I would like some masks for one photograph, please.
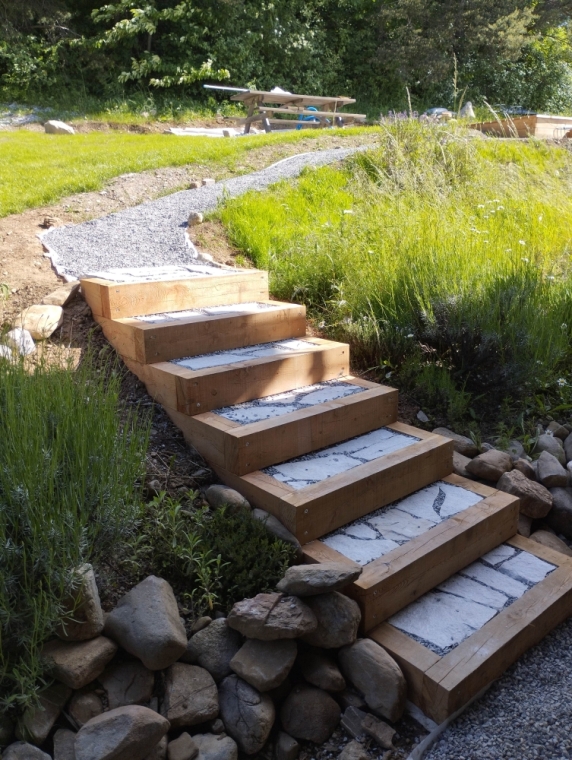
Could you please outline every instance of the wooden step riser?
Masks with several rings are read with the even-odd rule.
[[[359,604],[362,613],[361,630],[366,633],[466,566],[514,535],[517,529],[519,509],[519,499],[451,474],[445,481],[474,491],[484,496],[484,500],[445,520],[430,530],[366,565],[358,581],[345,588],[344,592]],[[311,563],[332,561],[353,564],[349,559],[317,539],[303,547],[306,562]]]
[[[192,417],[168,408],[166,410],[173,421],[183,432],[187,442],[199,451],[212,466],[227,470],[236,475],[243,475],[335,444],[350,437],[358,436],[396,421],[397,415],[397,391],[381,386],[373,389],[351,396],[252,424],[241,425],[213,413],[208,413]]]
[[[554,565],[557,569],[447,654],[441,657],[388,623],[383,623],[369,633],[369,637],[385,648],[400,665],[408,684],[408,698],[436,722],[440,723],[462,707],[489,683],[497,678],[526,651],[572,614],[572,561],[567,556],[519,536],[506,542],[517,548],[522,549]]]
[[[282,358],[270,357],[239,363],[210,368],[194,372],[171,362],[145,365],[123,357],[127,367],[144,382],[151,396],[162,405],[191,416],[224,407],[302,387],[326,380],[338,379],[349,374],[349,349],[348,345],[314,339],[315,350],[286,356]]]
[[[121,355],[131,360],[144,364],[163,362],[184,357],[201,355],[216,350],[225,350],[293,338],[305,337],[306,331],[306,307],[283,303],[280,308],[255,313],[221,317],[211,316],[199,316],[164,324],[150,324],[132,319],[112,320],[100,316],[96,317],[106,337]]]
[[[260,471],[241,476],[236,475],[223,468],[213,467],[223,482],[241,492],[255,506],[266,510],[275,516],[304,544],[320,537],[354,520],[403,497],[451,473],[452,467],[453,442],[436,435],[426,434],[420,442],[371,462],[356,467],[298,491]],[[396,422],[391,428],[399,427]]]
[[[268,272],[256,270],[246,270],[236,274],[199,277],[182,280],[170,280],[150,282],[117,283],[97,278],[81,279],[82,293],[95,316],[110,319],[124,318],[234,303],[242,303],[269,300]]]

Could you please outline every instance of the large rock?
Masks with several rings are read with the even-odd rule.
[[[546,433],[539,436],[534,451],[536,454],[545,451],[555,456],[562,466],[566,465],[566,457],[562,441],[558,438]]]
[[[473,441],[468,437],[454,433],[453,431],[443,427],[437,427],[432,432],[447,438],[453,441],[454,450],[465,457],[472,458],[478,455],[479,452],[477,447]]]
[[[572,550],[560,539],[555,535],[549,531],[540,529],[530,535],[530,540],[534,541],[540,544],[559,552],[568,556],[572,556]]]
[[[167,760],[168,737],[166,734],[145,757],[144,760]]]
[[[94,718],[82,727],[76,736],[75,747],[76,760],[143,760],[153,746],[157,744],[169,729],[169,722],[162,716],[146,707],[131,705],[110,710]]]
[[[361,620],[361,612],[356,602],[338,592],[333,592],[306,598],[306,602],[316,617],[318,624],[316,629],[302,637],[305,642],[313,646],[324,648],[338,648],[352,643],[356,640],[359,624]]]
[[[519,513],[518,520],[517,533],[523,536],[528,538],[530,536],[532,528],[532,519],[525,515]]]
[[[30,332],[21,328],[14,328],[6,333],[4,340],[22,356],[32,355],[36,351],[36,347],[34,341]]]
[[[284,593],[303,597],[317,595],[339,590],[357,579],[362,574],[362,567],[352,563],[328,562],[320,564],[296,565],[289,568],[277,585],[277,590]]]
[[[242,638],[240,634],[228,626],[226,618],[213,620],[209,625],[192,636],[188,643],[186,652],[181,659],[185,662],[196,663],[207,670],[217,682],[230,675],[232,671],[230,662],[242,646]]]
[[[569,434],[569,430],[565,427],[559,423],[555,421],[551,421],[547,427],[545,431],[552,433],[552,435],[557,437],[564,441]]]
[[[167,752],[168,760],[194,760],[197,756],[199,752],[199,748],[192,738],[187,732],[183,732],[178,738],[169,742]]]
[[[42,751],[37,747],[23,741],[19,741],[12,744],[3,751],[2,760],[52,760],[49,754]]]
[[[15,320],[13,326],[28,331],[34,340],[43,340],[48,338],[60,327],[63,322],[63,310],[60,306],[44,305],[40,305],[31,306],[22,311]]]
[[[75,280],[61,285],[60,287],[43,298],[41,303],[45,304],[54,305],[62,307],[66,306],[79,292],[80,284],[79,280]]]
[[[246,599],[234,605],[227,619],[228,625],[241,633],[246,637],[264,640],[286,639],[297,638],[316,629],[318,624],[314,614],[307,604],[295,597],[283,595],[279,593],[259,594],[251,599]]]
[[[453,470],[455,474],[465,478],[472,479],[473,476],[466,470],[466,467],[471,460],[471,459],[454,451],[453,454]]]
[[[141,663],[137,661],[125,661],[111,664],[98,679],[106,691],[110,709],[133,704],[145,704],[149,702],[152,696],[155,677],[153,672],[148,669]]]
[[[377,742],[383,749],[393,749],[393,738],[397,732],[387,724],[370,714],[367,714],[362,723],[363,728],[367,734]]]
[[[567,539],[572,539],[572,488],[554,488],[550,490],[553,500],[553,506],[546,518],[546,523],[558,533],[564,535]]]
[[[273,702],[268,695],[260,693],[249,684],[232,674],[223,680],[219,688],[219,695],[221,716],[227,732],[237,743],[239,748],[245,753],[251,755],[262,749],[269,735],[275,720],[275,710]]]
[[[179,614],[173,590],[168,582],[154,576],[149,576],[121,598],[117,606],[108,616],[104,628],[105,633],[115,640],[128,652],[139,658],[149,670],[161,670],[172,664],[186,651],[187,639],[184,627]]]
[[[504,473],[511,471],[513,467],[512,460],[509,454],[495,449],[492,449],[476,457],[466,465],[466,469],[472,476],[495,482],[499,480]]]
[[[219,707],[216,684],[208,671],[197,666],[180,663],[176,663],[167,670],[165,677],[164,694],[161,712],[170,722],[172,728],[184,727],[196,725],[218,717]]]
[[[510,455],[514,462],[515,461],[526,456],[526,452],[521,442],[517,440],[511,440],[506,448],[506,452]]]
[[[45,662],[49,672],[55,679],[74,689],[79,689],[96,679],[103,671],[117,651],[117,643],[104,636],[99,636],[87,641],[69,642],[56,639],[49,642],[43,647],[42,658]]]
[[[266,692],[279,686],[287,677],[296,658],[297,648],[295,641],[287,640],[263,641],[249,638],[233,658],[230,664],[233,671],[245,681],[261,692]]]
[[[18,721],[16,729],[16,737],[23,741],[38,745],[43,744],[73,691],[62,683],[54,683],[42,691],[39,696],[39,705],[27,708]]]
[[[294,688],[285,701],[280,712],[280,716],[283,728],[287,733],[297,739],[301,739],[321,744],[328,740],[340,721],[341,711],[339,706],[333,698],[323,690],[311,686],[301,685]]]
[[[519,471],[528,478],[534,481],[536,478],[536,471],[530,462],[522,458],[518,458],[513,464],[513,468]]]
[[[572,460],[572,432],[566,438],[564,442],[564,448],[566,461],[569,462]]]
[[[210,486],[205,493],[206,499],[210,506],[215,509],[226,506],[233,512],[242,509],[251,509],[249,502],[237,491],[224,485],[215,484]]]
[[[297,760],[300,750],[300,744],[292,737],[283,731],[280,731],[277,738],[275,746],[275,756],[276,760]]]
[[[193,740],[200,750],[196,760],[237,760],[238,756],[238,748],[236,742],[228,736],[224,735],[204,734],[194,735]]]
[[[317,650],[304,651],[299,655],[298,662],[299,669],[305,679],[311,684],[323,690],[337,692],[343,691],[346,687],[345,680],[338,667],[334,661]]]
[[[566,487],[568,484],[568,472],[560,463],[556,457],[546,451],[543,451],[537,461],[537,478],[539,482],[547,488],[558,487]]]
[[[264,510],[256,508],[252,510],[252,517],[262,522],[270,533],[281,540],[292,545],[296,550],[297,558],[302,562],[303,554],[301,545],[297,538],[275,517]]]
[[[84,692],[77,690],[73,695],[67,708],[67,713],[79,728],[93,718],[104,712],[104,706],[98,694],[93,691]]]
[[[504,474],[499,480],[497,484],[497,488],[512,495],[517,496],[520,500],[520,511],[525,515],[534,519],[544,518],[551,509],[553,500],[551,492],[539,483],[533,481],[528,478],[518,470],[514,470]]]
[[[75,742],[76,734],[72,731],[68,729],[58,729],[53,736],[53,756],[54,760],[75,760]]]
[[[371,711],[378,716],[394,722],[400,718],[404,710],[406,698],[406,683],[399,666],[383,648],[370,639],[363,639],[341,650],[339,654],[339,661],[343,675],[364,695],[366,702]]]
[[[71,135],[75,134],[74,128],[64,122],[57,120],[48,120],[44,125],[45,133],[49,134],[62,135]]]
[[[92,639],[101,634],[104,626],[104,618],[92,565],[84,564],[74,572],[74,588],[64,603],[65,614],[56,634],[65,641],[80,641]]]

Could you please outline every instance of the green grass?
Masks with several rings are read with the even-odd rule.
[[[136,172],[163,167],[200,164],[201,168],[235,170],[250,152],[262,147],[296,143],[303,139],[319,139],[321,132],[305,130],[284,134],[273,134],[231,139],[218,139],[195,137],[178,138],[172,135],[137,135],[125,133],[92,133],[69,136],[48,135],[24,131],[0,133],[0,217],[53,202],[70,194],[101,189],[108,180],[123,173]],[[343,129],[330,132],[342,137],[358,134],[360,129]]]
[[[525,411],[530,399],[539,394],[552,394],[560,401],[568,399],[570,340],[572,333],[572,277],[569,258],[572,252],[572,156],[565,150],[534,142],[471,139],[461,127],[432,127],[404,121],[384,128],[380,148],[352,158],[343,170],[330,167],[305,171],[297,183],[282,182],[264,194],[252,193],[227,201],[220,213],[233,241],[260,267],[270,268],[274,295],[305,302],[330,335],[351,341],[355,358],[364,366],[380,367],[387,378],[416,393],[418,399],[460,420],[496,413],[501,403],[516,413]]]

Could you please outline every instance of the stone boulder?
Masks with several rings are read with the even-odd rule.
[[[441,427],[437,427],[432,432],[447,438],[453,441],[454,450],[463,456],[471,459],[479,454],[479,452],[477,447],[471,438],[457,434],[447,428]]]
[[[367,714],[362,723],[363,728],[367,735],[374,739],[382,748],[389,750],[394,748],[393,741],[396,731],[387,724],[370,714]]]
[[[467,465],[471,460],[471,459],[454,451],[453,454],[453,470],[455,474],[468,479],[472,479],[471,475],[466,469]]]
[[[514,470],[504,474],[499,480],[497,484],[497,489],[518,497],[520,500],[520,512],[529,517],[535,519],[543,518],[548,514],[552,507],[553,499],[550,491],[540,484],[528,478],[518,470]]]
[[[144,760],[167,760],[168,737],[166,734],[145,757]]]
[[[517,533],[523,536],[528,538],[530,536],[532,528],[532,519],[525,515],[519,514],[518,518],[518,522]]]
[[[74,589],[64,603],[64,608],[67,613],[57,631],[57,635],[62,639],[68,641],[81,641],[94,638],[102,632],[104,625],[104,618],[92,565],[84,564],[74,572]]]
[[[216,509],[226,505],[232,512],[242,509],[252,509],[249,503],[238,491],[223,485],[216,484],[210,486],[206,491],[205,496],[207,501],[212,508]]]
[[[48,120],[44,125],[45,133],[49,134],[62,135],[71,135],[75,134],[74,128],[64,122],[57,120]]]
[[[554,534],[547,530],[540,529],[530,535],[530,540],[534,541],[540,544],[559,552],[568,556],[572,556],[572,549],[569,548],[565,542],[560,539]]]
[[[126,651],[140,659],[146,667],[152,670],[162,670],[176,661],[186,651],[187,639],[184,627],[179,614],[176,600],[170,584],[163,579],[153,576],[149,576],[121,598],[114,610],[109,615],[105,623],[104,632],[121,645]]]
[[[347,680],[351,682],[363,695],[368,706],[373,714],[393,722],[399,719],[403,713],[406,699],[406,685],[404,677],[398,665],[388,653],[380,646],[370,639],[362,639],[350,646],[342,649],[339,654],[339,661],[342,672]]]
[[[233,674],[224,679],[220,685],[219,690],[220,712],[227,732],[236,742],[240,750],[249,755],[254,754],[262,749],[267,740],[275,720],[275,709],[272,700],[268,695],[260,693],[249,684]]]
[[[495,449],[492,449],[476,457],[470,462],[466,466],[467,471],[474,477],[496,482],[503,474],[512,470],[513,468],[512,460],[509,454]]]
[[[275,517],[264,510],[256,508],[252,510],[252,517],[262,522],[265,526],[267,531],[281,540],[292,545],[296,550],[296,554],[299,561],[302,561],[303,555],[301,545],[297,538]]]
[[[545,451],[551,454],[564,466],[566,465],[566,458],[563,443],[560,439],[549,434],[546,433],[539,436],[534,451],[535,454]]]
[[[547,427],[546,431],[559,438],[563,441],[566,439],[569,434],[569,432],[567,428],[555,421],[551,421]]]
[[[318,624],[315,630],[300,637],[307,643],[313,646],[329,649],[339,648],[352,643],[356,640],[359,624],[361,620],[361,612],[356,602],[338,592],[329,593],[305,598],[306,602],[317,619]]]
[[[236,742],[228,736],[224,735],[207,734],[193,735],[193,740],[200,750],[196,760],[238,760],[238,748]]]
[[[277,585],[277,590],[283,593],[303,597],[337,591],[356,580],[362,574],[362,567],[354,563],[328,562],[327,563],[298,565],[290,567]]]
[[[525,459],[521,458],[516,460],[513,464],[513,469],[520,471],[524,475],[531,480],[535,481],[536,477],[536,473],[535,469],[530,462]]]
[[[42,691],[39,696],[39,705],[28,707],[18,721],[16,728],[16,737],[25,742],[40,745],[45,741],[72,692],[71,688],[61,683],[54,683]]]
[[[64,307],[79,294],[80,286],[80,282],[76,280],[61,285],[59,288],[47,295],[42,299],[42,303]]]
[[[199,753],[199,748],[192,738],[187,732],[183,732],[178,738],[173,740],[168,743],[167,754],[168,760],[194,760]]]
[[[155,679],[154,672],[146,668],[141,662],[130,660],[111,664],[98,679],[106,692],[110,709],[133,704],[145,704],[149,702],[152,696]]]
[[[142,760],[148,755],[151,748],[159,742],[169,729],[169,722],[156,712],[146,707],[131,705],[110,710],[94,718],[82,727],[76,736],[75,745],[76,760]]]
[[[63,310],[61,307],[49,305],[33,305],[23,310],[15,320],[13,327],[27,330],[35,340],[44,340],[48,338],[60,327],[63,322]]]
[[[276,740],[275,749],[275,760],[297,760],[300,750],[300,744],[292,737],[283,731],[280,731]]]
[[[296,597],[283,595],[279,593],[259,594],[251,599],[246,599],[235,604],[229,614],[227,621],[228,625],[246,637],[264,640],[289,639],[300,637],[315,630],[318,624],[316,617],[307,604]]]
[[[338,692],[343,691],[346,687],[345,680],[338,667],[334,661],[317,650],[311,650],[300,653],[298,660],[298,665],[301,672],[306,681],[315,686],[326,691]]]
[[[565,440],[564,443],[565,458],[568,463],[572,460],[572,433],[570,433]]]
[[[2,760],[52,760],[49,754],[42,751],[37,747],[31,744],[22,741],[18,741],[10,745],[3,751]]]
[[[74,721],[78,729],[94,717],[104,712],[104,706],[98,694],[93,691],[82,692],[77,690],[73,695],[67,707],[67,712],[70,718]]]
[[[297,653],[297,646],[294,640],[282,640],[266,641],[254,639],[249,639],[234,656],[230,664],[231,669],[241,678],[259,691],[265,692],[278,687],[287,677],[295,661]]]
[[[546,451],[543,451],[537,461],[537,480],[547,488],[557,487],[561,487],[565,488],[568,484],[568,472],[560,463],[556,457]]]
[[[219,712],[219,705],[216,685],[210,673],[201,667],[182,663],[175,663],[165,672],[164,695],[160,713],[169,720],[172,728],[186,727],[199,724],[217,717]]]
[[[283,729],[292,737],[321,744],[328,740],[340,721],[341,711],[339,705],[329,694],[322,690],[311,686],[301,685],[294,688],[285,701],[281,709],[280,716]]]
[[[572,488],[554,488],[550,490],[553,500],[553,506],[546,518],[546,523],[559,534],[564,535],[567,539],[572,539]]]
[[[213,677],[218,682],[232,673],[230,662],[242,646],[242,638],[239,632],[229,627],[226,618],[221,618],[213,621],[207,626],[192,636],[188,643],[185,654],[181,658],[182,662],[196,663],[207,670]]]
[[[30,332],[21,328],[14,328],[6,333],[4,337],[6,344],[10,346],[18,352],[22,356],[27,356],[32,354],[36,351],[36,347],[34,341]]]
[[[53,756],[54,760],[75,760],[75,742],[76,734],[72,731],[68,729],[58,729],[53,736]]]
[[[70,642],[57,639],[48,642],[42,649],[42,657],[50,674],[57,680],[74,689],[79,689],[96,679],[103,671],[117,651],[117,643],[104,636],[99,636],[86,641]]]

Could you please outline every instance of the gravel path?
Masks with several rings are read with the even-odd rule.
[[[449,727],[430,751],[425,756],[425,760],[530,760],[562,760],[572,758],[572,735],[570,729],[572,722],[572,618],[550,634],[537,646],[521,657],[490,689],[483,697],[472,705]]]
[[[260,171],[196,189],[178,192],[105,217],[74,226],[54,228],[40,236],[49,253],[59,275],[78,276],[115,267],[122,267],[189,264],[192,260],[191,251],[185,240],[185,232],[190,211],[205,212],[213,210],[224,194],[234,197],[251,190],[260,190],[277,181],[298,176],[304,167],[325,165],[343,159],[361,148],[332,149],[301,154],[282,160]]]

